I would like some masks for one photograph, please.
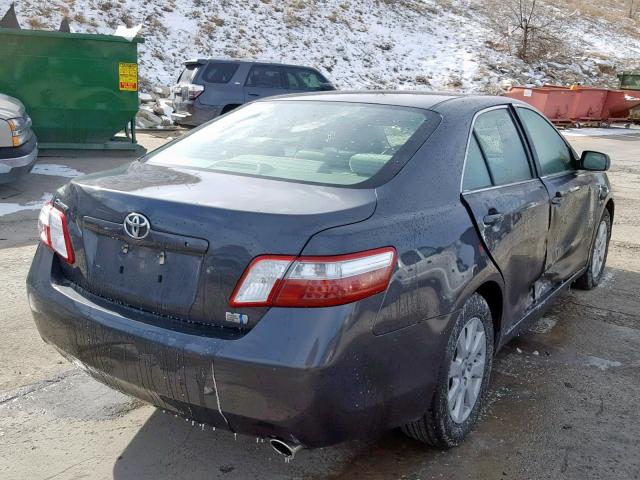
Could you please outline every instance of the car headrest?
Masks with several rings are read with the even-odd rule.
[[[326,155],[324,152],[317,150],[298,150],[295,154],[295,158],[301,158],[313,160],[322,161],[326,159]]]
[[[350,157],[349,164],[350,170],[360,176],[370,177],[377,173],[388,161],[391,157],[391,155],[377,154],[356,154]]]

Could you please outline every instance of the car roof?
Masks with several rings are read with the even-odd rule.
[[[410,107],[440,111],[440,107],[446,103],[447,109],[456,108],[463,108],[471,111],[496,105],[513,104],[522,104],[524,103],[507,97],[495,96],[471,95],[441,92],[409,91],[358,90],[354,91],[330,91],[283,95],[275,97],[268,97],[258,101],[292,100],[366,103],[384,105]]]
[[[242,59],[219,57],[213,57],[207,58],[190,59],[183,62],[185,65],[192,64],[205,64],[209,62],[222,62],[227,63],[250,64],[266,64],[278,66],[297,67],[309,68],[317,70],[315,67],[311,67],[307,65],[295,64],[290,64],[278,62],[272,60],[250,59]]]

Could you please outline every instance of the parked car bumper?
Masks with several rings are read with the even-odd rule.
[[[217,106],[203,105],[192,102],[184,102],[176,104],[176,111],[171,114],[172,121],[178,125],[191,126],[198,126],[219,116],[222,112],[223,106]]]
[[[32,168],[37,159],[38,154],[37,141],[34,135],[28,142],[19,147],[4,147],[0,148],[0,184],[12,182],[17,179],[22,175],[29,172]]]
[[[433,393],[444,346],[442,332],[449,324],[450,315],[377,337],[371,330],[376,311],[367,303],[355,323],[357,304],[315,309],[270,309],[256,326],[243,336],[235,329],[193,325],[127,308],[81,291],[64,279],[51,252],[42,245],[38,248],[27,282],[29,301],[38,330],[45,341],[53,345],[99,381],[116,389],[197,422],[255,436],[280,438],[298,442],[307,447],[318,447],[372,434],[414,420],[423,414]]]

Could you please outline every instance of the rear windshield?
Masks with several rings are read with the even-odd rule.
[[[187,64],[182,72],[179,77],[177,83],[180,84],[187,83],[191,83],[191,81],[198,69],[199,64]]]
[[[432,131],[437,124],[436,113],[411,108],[339,102],[304,101],[266,101],[250,104],[194,131],[190,134],[147,157],[149,163],[200,169],[294,181],[334,185],[356,185],[367,181],[391,163],[398,165],[412,155],[424,139],[424,127]]]
[[[229,82],[235,73],[239,65],[234,63],[219,62],[214,63],[208,63],[202,75],[202,80],[207,83],[216,83],[220,84]]]

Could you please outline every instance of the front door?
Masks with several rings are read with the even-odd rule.
[[[551,198],[550,226],[548,238],[548,250],[545,268],[548,279],[554,283],[562,283],[587,264],[595,218],[596,193],[593,187],[594,183],[590,172],[577,170],[577,160],[571,149],[553,126],[538,113],[528,108],[518,107],[517,111],[529,138],[538,166],[541,178]]]
[[[546,251],[546,239],[549,222],[549,197],[544,185],[535,175],[510,109],[506,106],[481,113],[476,119],[469,145],[465,166],[462,197],[472,214],[487,251],[501,271],[505,284],[505,328],[509,329],[523,317],[534,302],[533,286],[544,272]]]
[[[257,99],[286,93],[282,69],[281,67],[272,65],[254,65],[251,69],[247,78],[244,89],[245,93],[245,102],[249,102]]]

